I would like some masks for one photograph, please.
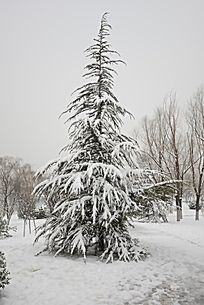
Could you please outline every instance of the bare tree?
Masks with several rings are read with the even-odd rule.
[[[25,164],[19,168],[18,174],[19,178],[18,198],[18,203],[19,201],[18,207],[18,211],[21,215],[22,216],[30,215],[34,209],[35,203],[35,199],[32,193],[34,186],[34,173],[31,168],[30,164]]]
[[[190,153],[191,172],[192,176],[192,184],[195,196],[195,209],[196,211],[195,216],[195,220],[199,220],[200,203],[203,190],[204,174],[204,90],[201,86],[197,91],[189,103],[188,110],[187,119],[189,126],[189,130],[188,141]]]
[[[166,173],[166,169],[168,169],[165,158],[164,159],[165,153],[166,133],[164,132],[165,126],[163,110],[161,107],[156,110],[154,117],[150,119],[146,117],[143,122],[142,129],[143,129],[142,140],[145,159],[145,162],[148,164],[149,168],[157,170],[162,173]],[[161,182],[156,179],[158,179],[163,180],[163,176],[158,176],[158,174],[155,178],[155,182]]]
[[[18,169],[20,166],[20,161],[21,160],[10,157],[1,157],[0,160],[0,205],[1,217],[6,217],[8,224],[9,224],[12,215],[15,209],[16,204],[18,199],[18,190],[19,186],[18,175]]]
[[[144,149],[150,168],[158,170],[163,174],[168,176],[172,180],[176,180],[175,197],[177,212],[177,222],[182,218],[182,198],[183,192],[184,176],[189,169],[189,163],[188,152],[186,148],[186,138],[182,131],[180,118],[176,100],[176,94],[170,94],[164,101],[162,107],[157,108],[153,119],[145,118],[143,125],[143,141]]]
[[[34,195],[33,196],[34,183],[35,185],[34,178],[34,173],[29,164],[25,164],[19,168],[18,174],[19,178],[18,200],[18,214],[24,221],[24,236],[25,234],[25,226],[27,221],[28,221],[29,227],[29,231],[31,234],[31,220],[33,220],[34,226],[35,227],[34,215],[35,211],[36,203],[36,199]]]
[[[41,202],[42,207],[45,211],[47,215],[51,215],[54,209],[55,195],[51,192],[52,190],[50,186],[50,189],[45,191],[44,192],[42,195],[37,197],[37,199],[40,203]],[[46,174],[46,175],[43,173],[38,174],[38,176],[35,176],[35,184],[37,185],[41,183],[47,179],[49,179],[49,173]]]
[[[164,105],[165,119],[168,127],[167,130],[167,151],[169,167],[171,170],[172,174],[177,181],[176,186],[176,193],[175,197],[177,212],[177,222],[182,218],[182,203],[184,180],[184,176],[189,169],[189,160],[188,156],[189,156],[186,143],[186,135],[182,131],[182,123],[180,119],[178,107],[176,101],[176,94],[171,94],[168,98]]]

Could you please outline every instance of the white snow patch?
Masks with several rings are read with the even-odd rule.
[[[151,256],[144,261],[127,263],[121,262],[115,262],[111,264],[102,263],[94,256],[87,258],[86,265],[82,258],[73,258],[60,256],[56,257],[45,254],[38,256],[34,256],[42,247],[42,242],[32,246],[33,236],[28,234],[23,239],[22,232],[23,221],[14,218],[11,224],[17,226],[18,230],[12,237],[0,241],[0,249],[5,252],[8,268],[11,274],[11,282],[0,295],[0,305],[7,305],[132,305],[174,305],[178,304],[197,305],[204,305],[204,217],[199,222],[195,222],[191,211],[187,210],[184,220],[177,224],[173,217],[168,224],[137,223],[131,234],[140,239],[142,244],[151,252]]]

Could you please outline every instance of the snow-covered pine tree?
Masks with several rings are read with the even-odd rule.
[[[38,185],[35,190],[35,194],[42,195],[49,192],[49,198],[56,203],[52,214],[38,232],[36,240],[43,235],[47,238],[47,249],[56,253],[81,254],[86,258],[87,253],[95,253],[108,262],[112,262],[115,258],[124,261],[137,260],[145,257],[146,252],[138,246],[136,241],[131,238],[128,228],[132,211],[137,208],[136,202],[131,199],[132,192],[133,172],[138,170],[138,166],[135,162],[138,148],[136,143],[133,139],[122,134],[120,129],[122,124],[121,116],[130,113],[120,106],[118,100],[112,91],[114,83],[113,76],[115,72],[114,66],[124,61],[113,57],[120,55],[112,49],[108,41],[109,32],[111,28],[107,21],[107,12],[102,17],[99,33],[92,46],[85,51],[91,62],[85,67],[86,71],[84,78],[92,79],[75,91],[76,96],[69,104],[64,114],[69,114],[67,121],[69,125],[69,143],[64,149],[66,156],[46,166],[39,174],[50,173],[49,178]]]
[[[9,273],[6,268],[6,262],[5,258],[4,253],[0,251],[0,289],[5,287],[5,285],[9,284]]]
[[[9,234],[9,228],[8,224],[6,220],[0,217],[0,239],[3,238],[12,236]]]

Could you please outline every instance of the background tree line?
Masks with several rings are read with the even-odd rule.
[[[8,225],[15,210],[17,211],[19,217],[26,219],[32,218],[34,213],[36,204],[36,200],[32,193],[35,183],[34,176],[34,172],[32,169],[30,164],[23,164],[21,159],[6,156],[0,158],[0,219],[5,219]]]
[[[171,180],[175,180],[174,190],[174,194],[177,212],[177,222],[182,218],[182,203],[184,199],[195,206],[195,219],[199,221],[199,212],[204,200],[203,179],[204,169],[204,88],[200,87],[188,102],[186,109],[179,108],[176,94],[170,93],[164,100],[161,106],[159,106],[151,117],[145,117],[142,122],[140,129],[137,130],[137,138],[142,150],[143,161],[150,169],[158,171],[162,174],[155,176],[155,182],[162,182],[167,176]]]

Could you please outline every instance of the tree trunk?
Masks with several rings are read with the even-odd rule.
[[[183,215],[182,204],[182,198],[180,193],[179,200],[179,216],[180,220],[183,219]]]
[[[25,237],[26,227],[26,219],[22,220],[24,221],[23,230],[23,237]]]
[[[31,235],[31,221],[30,217],[28,221],[29,223],[29,232]]]
[[[199,213],[200,203],[199,205],[200,201],[200,194],[197,194],[196,197],[196,207],[195,220],[198,221],[199,219]]]
[[[180,219],[180,205],[179,198],[179,194],[178,191],[175,197],[176,203],[176,215],[177,221],[180,221],[181,217]]]
[[[33,222],[35,231],[35,233],[37,228],[36,225],[35,218],[33,218]]]

